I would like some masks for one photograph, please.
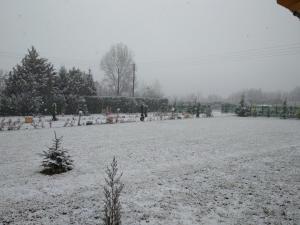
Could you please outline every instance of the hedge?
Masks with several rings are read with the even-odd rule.
[[[168,110],[168,99],[162,98],[146,98],[124,97],[111,97],[87,96],[85,97],[87,108],[90,114],[91,113],[101,113],[105,112],[107,108],[110,108],[111,112],[115,113],[119,107],[121,113],[136,113],[140,112],[140,109],[142,104],[147,106],[148,108],[148,112],[156,112],[161,111],[163,112]]]

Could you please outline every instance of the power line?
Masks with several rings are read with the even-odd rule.
[[[291,55],[300,54],[300,42],[297,46],[295,43],[292,47],[291,45],[284,47],[276,47],[278,48],[271,47],[259,49],[251,49],[236,51],[229,52],[221,54],[212,54],[204,55],[196,57],[182,58],[174,60],[170,60],[150,61],[142,61],[138,63],[143,64],[147,64],[172,63],[195,62],[218,59],[221,60],[224,58],[227,60],[232,58],[253,57],[257,57],[259,58],[261,56],[270,57]]]
[[[269,58],[288,56],[291,56],[300,54],[300,42],[295,43],[285,44],[275,45],[262,48],[256,48],[233,51],[215,54],[211,54],[201,55],[197,57],[180,58],[173,60],[165,59],[167,60],[142,61],[138,64],[162,64],[164,67],[168,64],[173,64],[180,65],[184,64],[193,65],[193,64],[197,65],[205,63],[215,63],[219,61],[223,62],[227,62],[229,61],[234,62],[238,62],[250,60],[259,60]],[[57,61],[78,64],[87,66],[93,64],[98,64],[98,60],[87,59],[73,58],[66,58],[50,56],[47,58]],[[15,58],[20,60],[26,54],[15,53],[17,52],[0,51],[0,57],[9,58]]]

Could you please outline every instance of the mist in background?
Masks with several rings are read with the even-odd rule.
[[[2,0],[0,10],[0,69],[8,71],[20,61],[32,44],[37,49],[41,56],[49,59],[57,69],[63,65],[69,68],[74,66],[84,70],[91,69],[95,79],[100,81],[104,75],[100,68],[100,60],[113,44],[123,42],[132,50],[137,68],[136,76],[139,84],[148,83],[159,81],[165,95],[170,96],[183,96],[193,92],[203,96],[215,94],[224,97],[241,90],[255,88],[270,92],[282,91],[287,92],[300,85],[300,67],[299,63],[300,55],[300,21],[287,10],[279,5],[273,0],[253,0],[249,1],[233,0],[228,1],[212,0],[173,0],[155,1],[135,0],[128,1],[116,0],[110,1],[90,0],[86,1],[74,0],[46,0],[42,1],[34,0],[19,1],[13,0]]]

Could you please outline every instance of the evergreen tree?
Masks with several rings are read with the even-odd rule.
[[[67,69],[63,66],[59,68],[58,74],[57,85],[60,91],[64,94],[66,94],[68,86],[68,73]]]
[[[81,97],[86,96],[91,96],[96,95],[95,83],[90,70],[88,74],[78,69],[74,68],[68,71],[62,66],[59,71],[59,87],[65,99],[66,107],[66,113],[71,114],[78,113],[79,109],[86,111],[88,110],[82,108],[83,103],[81,102],[86,101]]]
[[[287,118],[288,110],[287,104],[287,100],[285,99],[282,106],[281,117],[281,118],[286,119]]]
[[[298,109],[296,113],[296,118],[300,119],[300,109]]]
[[[2,94],[5,89],[6,83],[5,85],[7,77],[7,73],[6,73],[2,70],[0,68],[0,95]]]
[[[120,195],[124,187],[124,184],[120,181],[122,174],[118,175],[117,176],[118,171],[117,162],[115,158],[115,156],[110,166],[111,167],[107,167],[106,172],[107,178],[105,178],[106,185],[104,187],[104,194],[105,198],[104,203],[104,218],[103,216],[104,225],[121,225],[121,210]]]
[[[48,62],[46,58],[41,58],[34,47],[32,47],[21,61],[21,63],[15,66],[5,79],[0,79],[1,83],[1,91],[4,87],[3,93],[0,93],[0,115],[26,115],[43,113],[41,114],[53,114],[53,105],[56,105],[56,112],[59,114],[63,112],[70,114],[78,113],[78,109],[82,101],[80,97],[91,96],[96,95],[96,89],[92,74],[90,70],[86,73],[78,69],[74,68],[68,71],[63,67],[61,67],[57,75],[52,64]]]
[[[250,115],[249,109],[248,108],[245,103],[245,96],[243,95],[242,94],[241,99],[239,105],[236,109],[235,113],[239,116],[241,117],[245,117]]]
[[[90,68],[88,72],[89,73],[84,73],[84,93],[82,93],[86,96],[90,96],[98,94],[96,93],[96,89],[95,82],[94,82],[92,74]]]
[[[55,72],[52,64],[47,62],[47,59],[41,58],[34,47],[32,47],[21,61],[21,64],[16,65],[9,73],[6,83],[5,93],[6,97],[11,98],[10,101],[11,105],[9,106],[11,110],[23,115],[24,114],[29,114],[43,112],[46,108],[46,110],[50,109],[53,100],[53,96],[55,93],[54,82]]]
[[[54,132],[54,138],[52,142],[53,142],[51,147],[48,147],[48,151],[45,151],[41,154],[44,158],[42,164],[43,169],[41,172],[49,175],[61,173],[66,172],[72,169],[73,167],[73,161],[68,154],[68,151],[63,148],[62,147],[62,136],[58,138],[56,135],[56,132]]]

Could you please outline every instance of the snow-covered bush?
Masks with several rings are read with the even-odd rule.
[[[31,124],[36,130],[39,126],[39,125],[34,119]]]
[[[0,124],[0,131],[4,130],[5,124],[5,118],[2,118]]]
[[[45,174],[51,175],[66,172],[72,169],[73,167],[73,161],[68,154],[68,151],[63,148],[62,147],[62,136],[58,138],[56,135],[56,132],[54,132],[54,136],[53,142],[51,147],[48,147],[48,151],[45,151],[41,154],[44,158],[42,164],[43,169],[41,172]]]
[[[121,210],[120,195],[124,187],[124,184],[120,181],[122,174],[121,172],[118,176],[118,168],[116,159],[114,157],[112,162],[109,167],[107,167],[105,173],[106,171],[107,178],[105,178],[104,194],[105,197],[104,202],[104,218],[103,216],[104,225],[121,225]]]
[[[15,120],[17,121],[12,121],[12,119],[9,119],[7,123],[7,130],[19,130],[21,127],[23,123],[20,121],[20,119]]]
[[[245,97],[246,96],[242,95],[239,105],[236,109],[235,112],[237,115],[237,116],[241,117],[245,117],[249,116],[251,112],[250,111],[249,107],[246,105],[245,101]]]

